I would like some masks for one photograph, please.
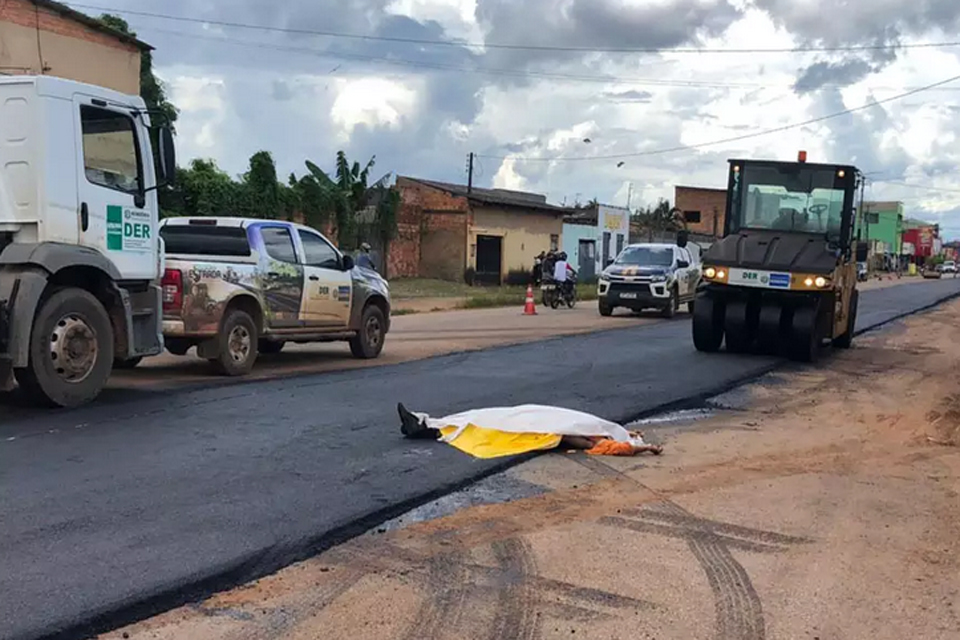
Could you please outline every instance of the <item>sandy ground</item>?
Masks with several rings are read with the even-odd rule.
[[[667,444],[665,456],[621,459],[562,453],[544,455],[497,477],[510,500],[455,510],[443,517],[418,522],[416,514],[259,581],[103,636],[107,638],[166,639],[496,639],[548,640],[558,638],[627,639],[960,639],[960,389],[955,372],[960,361],[960,303],[956,302],[858,340],[855,348],[824,361],[818,368],[795,366],[718,399],[725,408],[702,420],[648,428],[648,435]]]

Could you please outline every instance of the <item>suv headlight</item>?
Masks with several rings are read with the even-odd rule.
[[[664,282],[668,279],[666,275],[653,275],[651,279],[652,282]]]

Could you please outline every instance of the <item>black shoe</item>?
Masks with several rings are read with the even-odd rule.
[[[422,439],[435,437],[431,432],[435,430],[430,429],[416,416],[405,408],[402,403],[398,403],[397,409],[401,422],[401,432],[405,437],[413,439]]]

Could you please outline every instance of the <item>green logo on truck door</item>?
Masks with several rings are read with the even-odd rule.
[[[108,205],[107,210],[107,249],[113,251],[127,251],[146,252],[151,251],[153,233],[149,212],[112,205]]]

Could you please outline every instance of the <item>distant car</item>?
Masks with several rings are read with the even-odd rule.
[[[955,261],[950,260],[942,263],[940,271],[943,273],[957,274],[958,270],[957,265]]]
[[[868,279],[868,268],[866,262],[857,262],[857,280],[863,282]]]
[[[691,312],[701,276],[699,252],[691,253],[690,245],[683,247],[675,244],[659,243],[629,244],[619,255],[614,262],[603,271],[599,279],[598,294],[600,315],[609,316],[618,307],[639,311],[652,308],[659,309],[665,317],[672,317],[682,304],[686,303]]]
[[[923,267],[922,272],[922,277],[930,279],[937,279],[942,277],[942,273],[941,271],[942,265],[938,265],[934,266],[928,264]]]

